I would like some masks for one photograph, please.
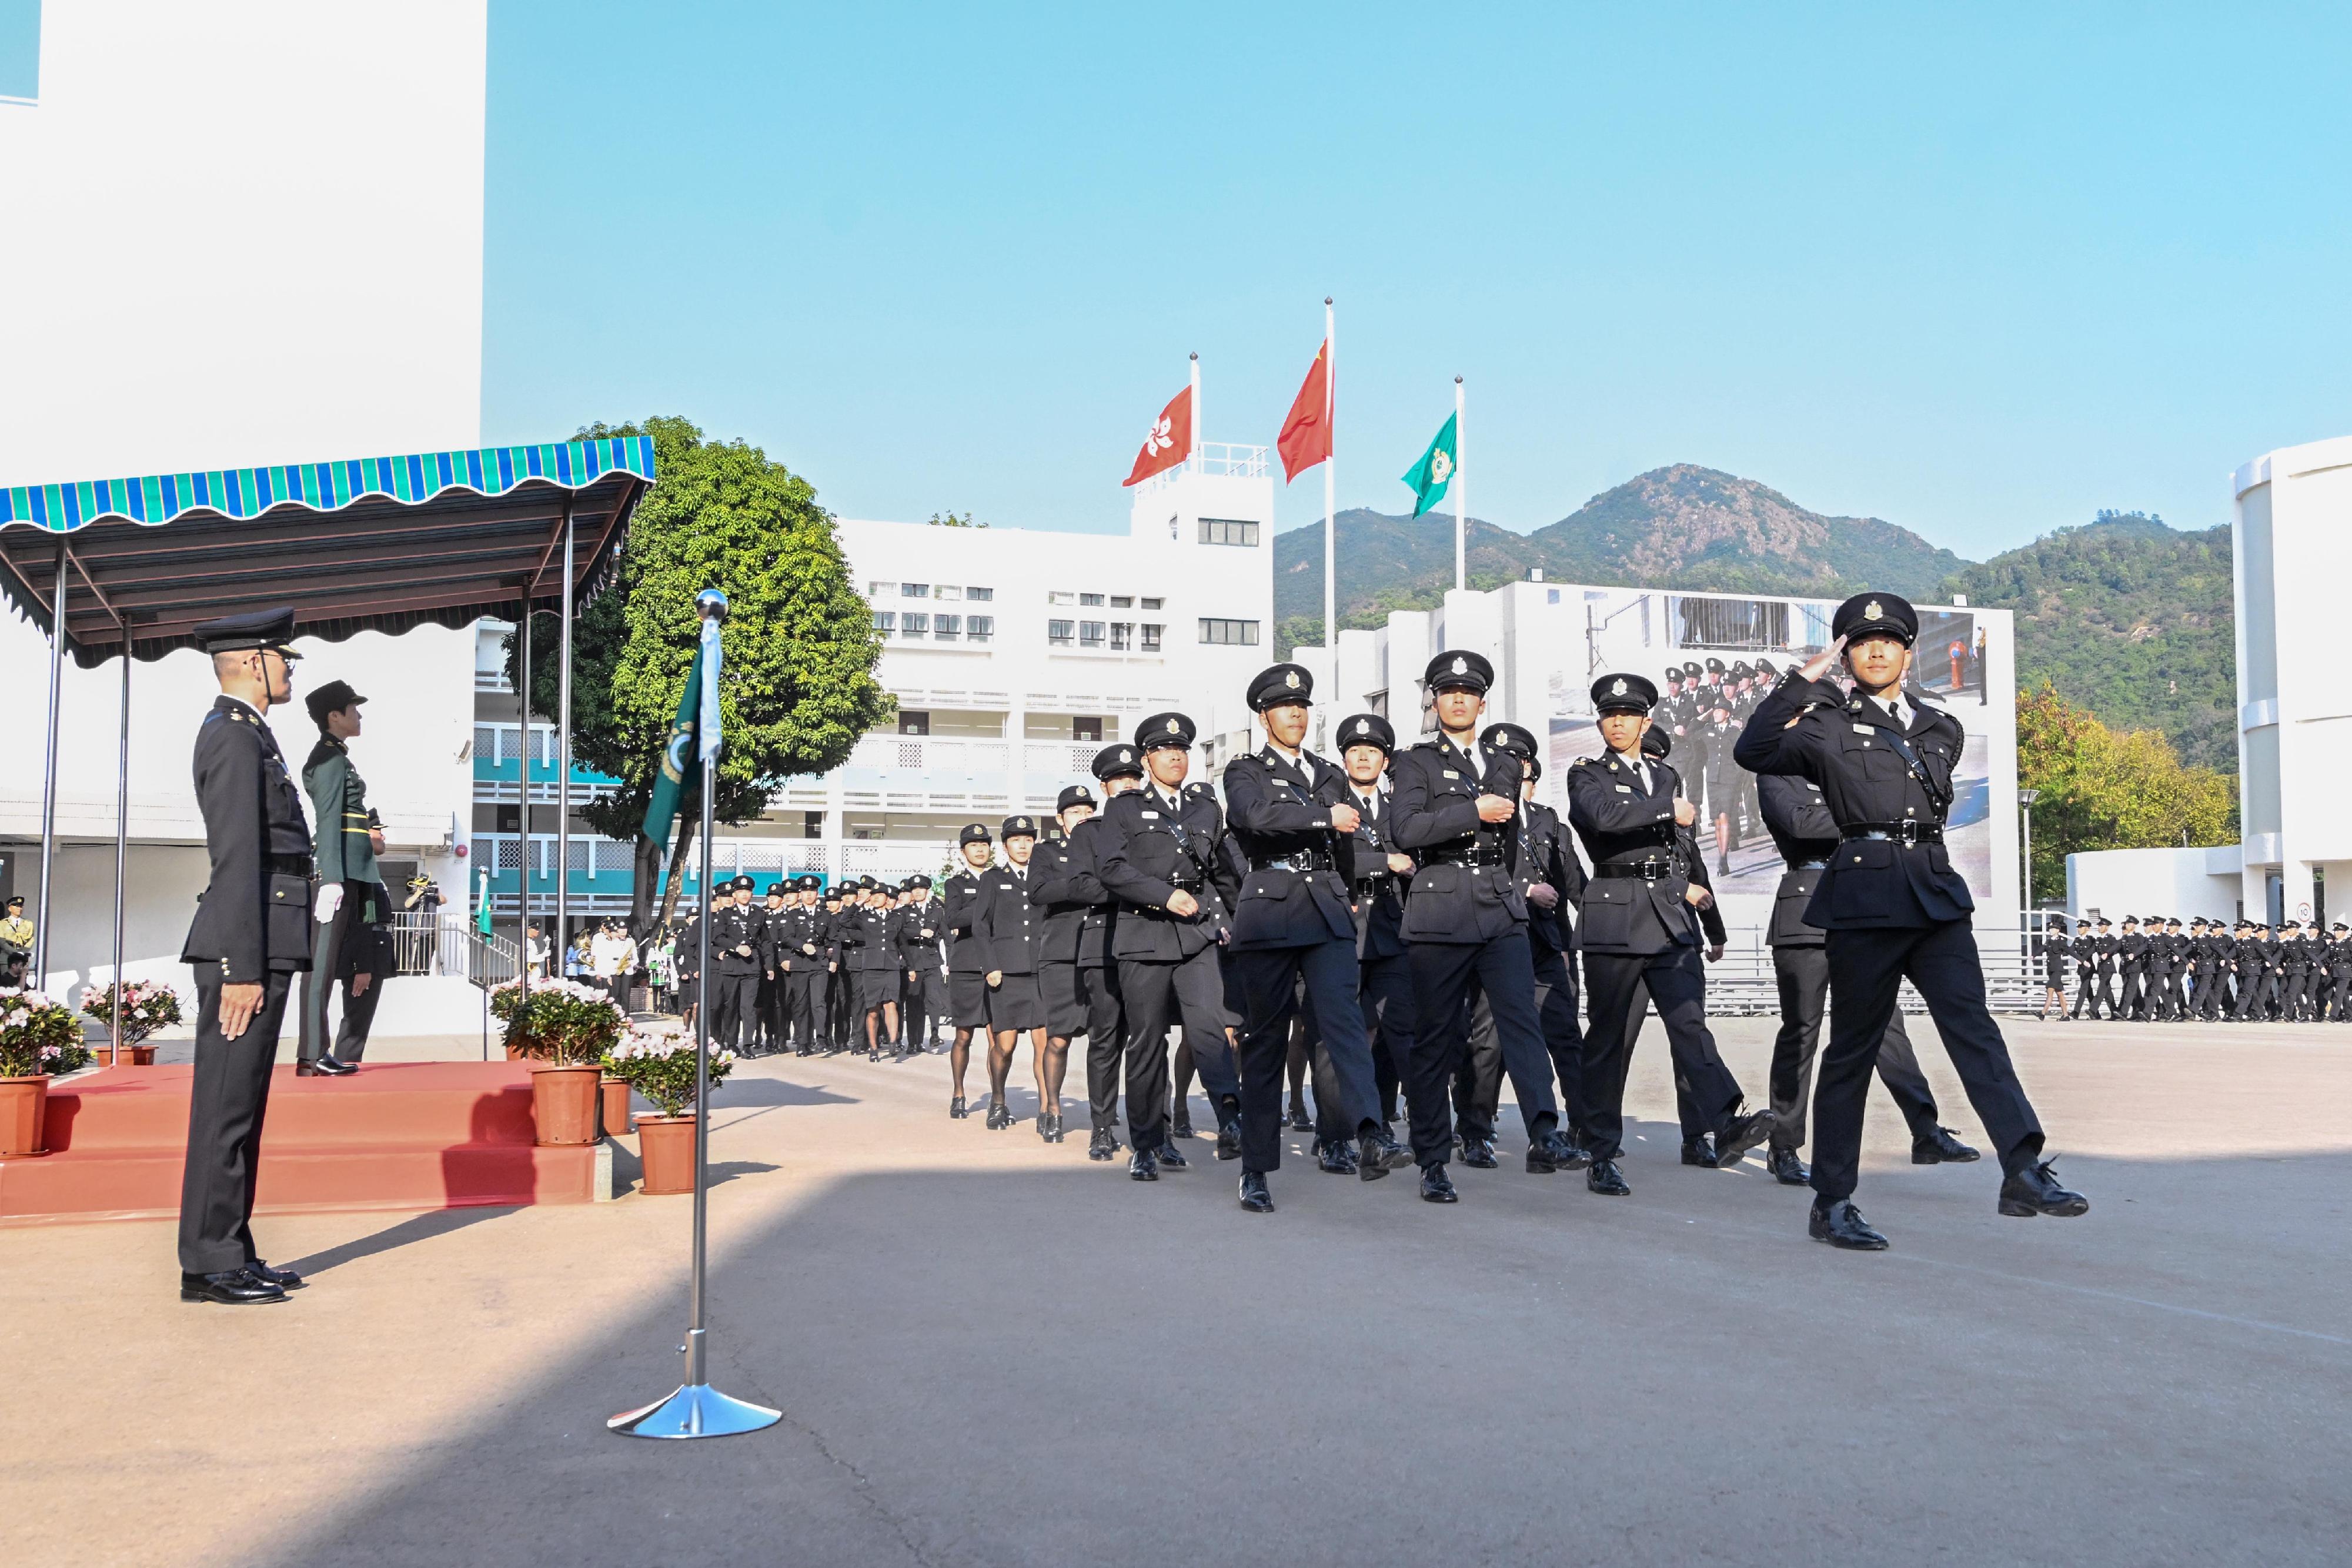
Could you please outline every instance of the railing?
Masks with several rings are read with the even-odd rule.
[[[403,911],[391,921],[395,976],[443,976],[464,978],[478,986],[490,987],[513,978],[520,973],[520,950],[512,940],[498,936],[482,936],[468,918],[456,915],[431,916]]]
[[[1779,1011],[1778,987],[1763,927],[1729,927],[1724,957],[1706,966],[1706,1006],[1709,1016],[1773,1016]],[[1976,934],[1989,1005],[1997,1012],[2022,1013],[2040,1010],[2042,1001],[2038,955],[2029,953],[2026,934],[2017,928],[1979,928]],[[1906,979],[1900,987],[1898,1005],[1905,1013],[1925,1014],[1926,1003]]]

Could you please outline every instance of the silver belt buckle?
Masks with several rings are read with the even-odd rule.
[[[1897,837],[1899,841],[1906,847],[1916,847],[1918,841],[1918,823],[1910,820],[1906,820],[1899,824]]]
[[[1640,866],[1641,874],[1645,883],[1654,883],[1661,879],[1663,874],[1659,862],[1654,860],[1645,860]]]

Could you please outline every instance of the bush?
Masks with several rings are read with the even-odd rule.
[[[0,988],[0,1076],[26,1076],[69,1072],[86,1065],[91,1057],[83,1041],[81,1027],[71,1009],[39,990]]]
[[[131,981],[124,986],[121,1046],[138,1044],[163,1028],[183,1021],[181,1002],[173,988],[160,982]],[[87,988],[81,1006],[82,1013],[112,1028],[113,986]]]
[[[532,986],[525,998],[520,981],[509,981],[493,989],[490,1009],[504,1026],[503,1043],[525,1056],[560,1065],[582,1065],[600,1060],[616,1045],[627,1026],[626,1018],[604,988],[568,980],[542,980]]]
[[[697,1084],[696,1044],[692,1036],[631,1028],[625,1037],[606,1052],[603,1063],[604,1071],[629,1083],[631,1088],[655,1104],[664,1116],[678,1116],[695,1103]],[[730,1072],[736,1060],[732,1052],[716,1049],[709,1055],[708,1071],[709,1085],[715,1089]]]

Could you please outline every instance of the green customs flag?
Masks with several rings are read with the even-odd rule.
[[[1416,492],[1416,504],[1412,515],[1416,517],[1432,508],[1446,493],[1455,473],[1456,436],[1456,416],[1450,415],[1417,464],[1402,477],[1402,481]]]
[[[655,780],[642,828],[645,837],[667,850],[683,795],[698,778],[701,761],[696,743],[698,718],[701,712],[706,652],[698,646],[661,760],[659,775]]]

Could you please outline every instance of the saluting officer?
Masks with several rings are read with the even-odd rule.
[[[1317,1096],[1319,1110],[1331,1101],[1328,1142],[1359,1141],[1358,1171],[1363,1180],[1377,1179],[1411,1160],[1381,1121],[1371,1050],[1361,1015],[1355,924],[1349,896],[1360,818],[1339,768],[1304,748],[1313,690],[1312,673],[1293,663],[1262,671],[1245,695],[1265,729],[1265,746],[1228,764],[1223,779],[1229,826],[1249,868],[1233,912],[1233,934],[1225,961],[1245,1010],[1239,1032],[1243,1165],[1238,1194],[1244,1209],[1268,1213],[1274,1207],[1265,1177],[1280,1165],[1283,1082],[1291,1024],[1302,987],[1320,1039]]]
[[[1088,1040],[1087,1065],[1091,1134],[1088,1159],[1108,1162],[1118,1155],[1117,1121],[1128,1025],[1112,948],[1118,904],[1098,875],[1105,829],[1098,816],[1090,812],[1069,828],[1067,841],[1055,858],[1055,871],[1041,879],[1032,897],[1056,907],[1075,907],[1080,912],[1074,947],[1074,988],[1086,1007],[1082,1026]],[[1120,744],[1104,747],[1093,759],[1092,771],[1102,787],[1105,809],[1117,796],[1143,787],[1143,765],[1134,746]]]
[[[1949,713],[1913,700],[1903,692],[1919,622],[1910,604],[1894,594],[1860,594],[1840,605],[1832,620],[1833,646],[1809,661],[1761,703],[1736,746],[1740,765],[1759,773],[1802,776],[1819,783],[1842,840],[1808,906],[1807,922],[1825,928],[1832,992],[1831,1039],[1820,1066],[1810,1234],[1839,1247],[1881,1249],[1888,1244],[1853,1204],[1870,1075],[1906,977],[1921,994],[2004,1168],[1998,1211],[2011,1216],[2084,1214],[2088,1200],[2059,1185],[2042,1155],[2043,1134],[1987,1006],[1981,964],[1969,919],[1974,901],[1943,846],[1943,831],[1965,733]],[[1855,687],[1844,702],[1822,677],[1841,653]]]
[[[1338,730],[1351,804],[1359,816],[1349,894],[1359,963],[1359,1003],[1365,1029],[1376,1043],[1375,1069],[1384,1128],[1394,1120],[1395,1094],[1409,1080],[1415,1031],[1415,1014],[1408,946],[1402,934],[1403,890],[1417,865],[1395,845],[1393,811],[1384,774],[1395,747],[1393,727],[1381,716],[1366,713],[1347,717]]]
[[[709,1009],[713,1046],[748,1051],[757,1040],[757,990],[766,966],[764,921],[752,904],[755,881],[749,875],[740,875],[728,884],[729,901],[714,909],[710,931],[711,974],[705,977],[706,1001]]]
[[[1444,1167],[1453,1142],[1448,1120],[1452,1086],[1467,1050],[1468,994],[1474,982],[1485,991],[1528,1138],[1526,1168],[1546,1174],[1574,1164],[1574,1152],[1559,1130],[1559,1112],[1538,1013],[1524,929],[1528,915],[1520,868],[1521,764],[1517,757],[1475,739],[1493,666],[1475,652],[1444,650],[1423,672],[1440,728],[1439,736],[1394,755],[1391,763],[1395,842],[1419,862],[1405,905],[1403,925],[1416,995],[1416,1029],[1408,1098],[1413,1155],[1423,1170],[1422,1197],[1450,1204],[1458,1197]]]
[[[216,619],[194,628],[195,643],[210,653],[220,694],[199,728],[194,753],[194,787],[205,826],[210,877],[183,948],[197,993],[196,1039],[178,1236],[182,1301],[239,1304],[282,1301],[304,1281],[293,1270],[271,1269],[257,1253],[250,1228],[261,1137],[278,1035],[293,976],[310,967],[312,841],[297,788],[264,716],[272,706],[291,699],[294,612],[284,608]]]
[[[1240,1088],[1228,1040],[1217,949],[1230,934],[1219,865],[1223,817],[1212,791],[1184,789],[1195,726],[1186,715],[1171,712],[1150,716],[1139,725],[1132,744],[1143,756],[1148,779],[1142,789],[1117,796],[1106,806],[1097,849],[1098,879],[1120,903],[1112,945],[1128,1019],[1127,1087],[1130,1179],[1153,1182],[1161,1168],[1184,1169],[1188,1162],[1169,1139],[1168,1032],[1171,1011],[1180,1018],[1195,1068],[1219,1117],[1218,1158],[1241,1157]]]
[[[1646,988],[1668,1036],[1677,1089],[1692,1113],[1684,1141],[1686,1162],[1728,1166],[1769,1135],[1774,1121],[1769,1110],[1742,1113],[1743,1092],[1721,1059],[1705,1020],[1705,983],[1698,908],[1713,902],[1710,890],[1694,883],[1696,809],[1680,792],[1680,776],[1669,763],[1642,754],[1655,688],[1645,677],[1630,674],[1601,675],[1590,691],[1607,755],[1580,759],[1567,773],[1568,816],[1593,865],[1579,919],[1588,1002],[1582,1090],[1591,1192],[1622,1197],[1631,1191],[1621,1171],[1623,1084],[1644,1012],[1641,992]],[[1716,939],[1706,955],[1719,959],[1722,948]],[[1733,785],[1722,792],[1719,804],[1737,794]],[[1693,1146],[1711,1133],[1712,1148]]]
[[[983,944],[972,938],[971,915],[982,881],[993,864],[993,837],[985,823],[972,821],[960,831],[957,852],[962,863],[942,883],[945,907],[941,917],[947,934],[950,1010],[955,1026],[950,1052],[952,1084],[950,1117],[960,1120],[967,1115],[966,1081],[971,1036],[979,1030],[985,1049],[987,1035],[987,957]]]

